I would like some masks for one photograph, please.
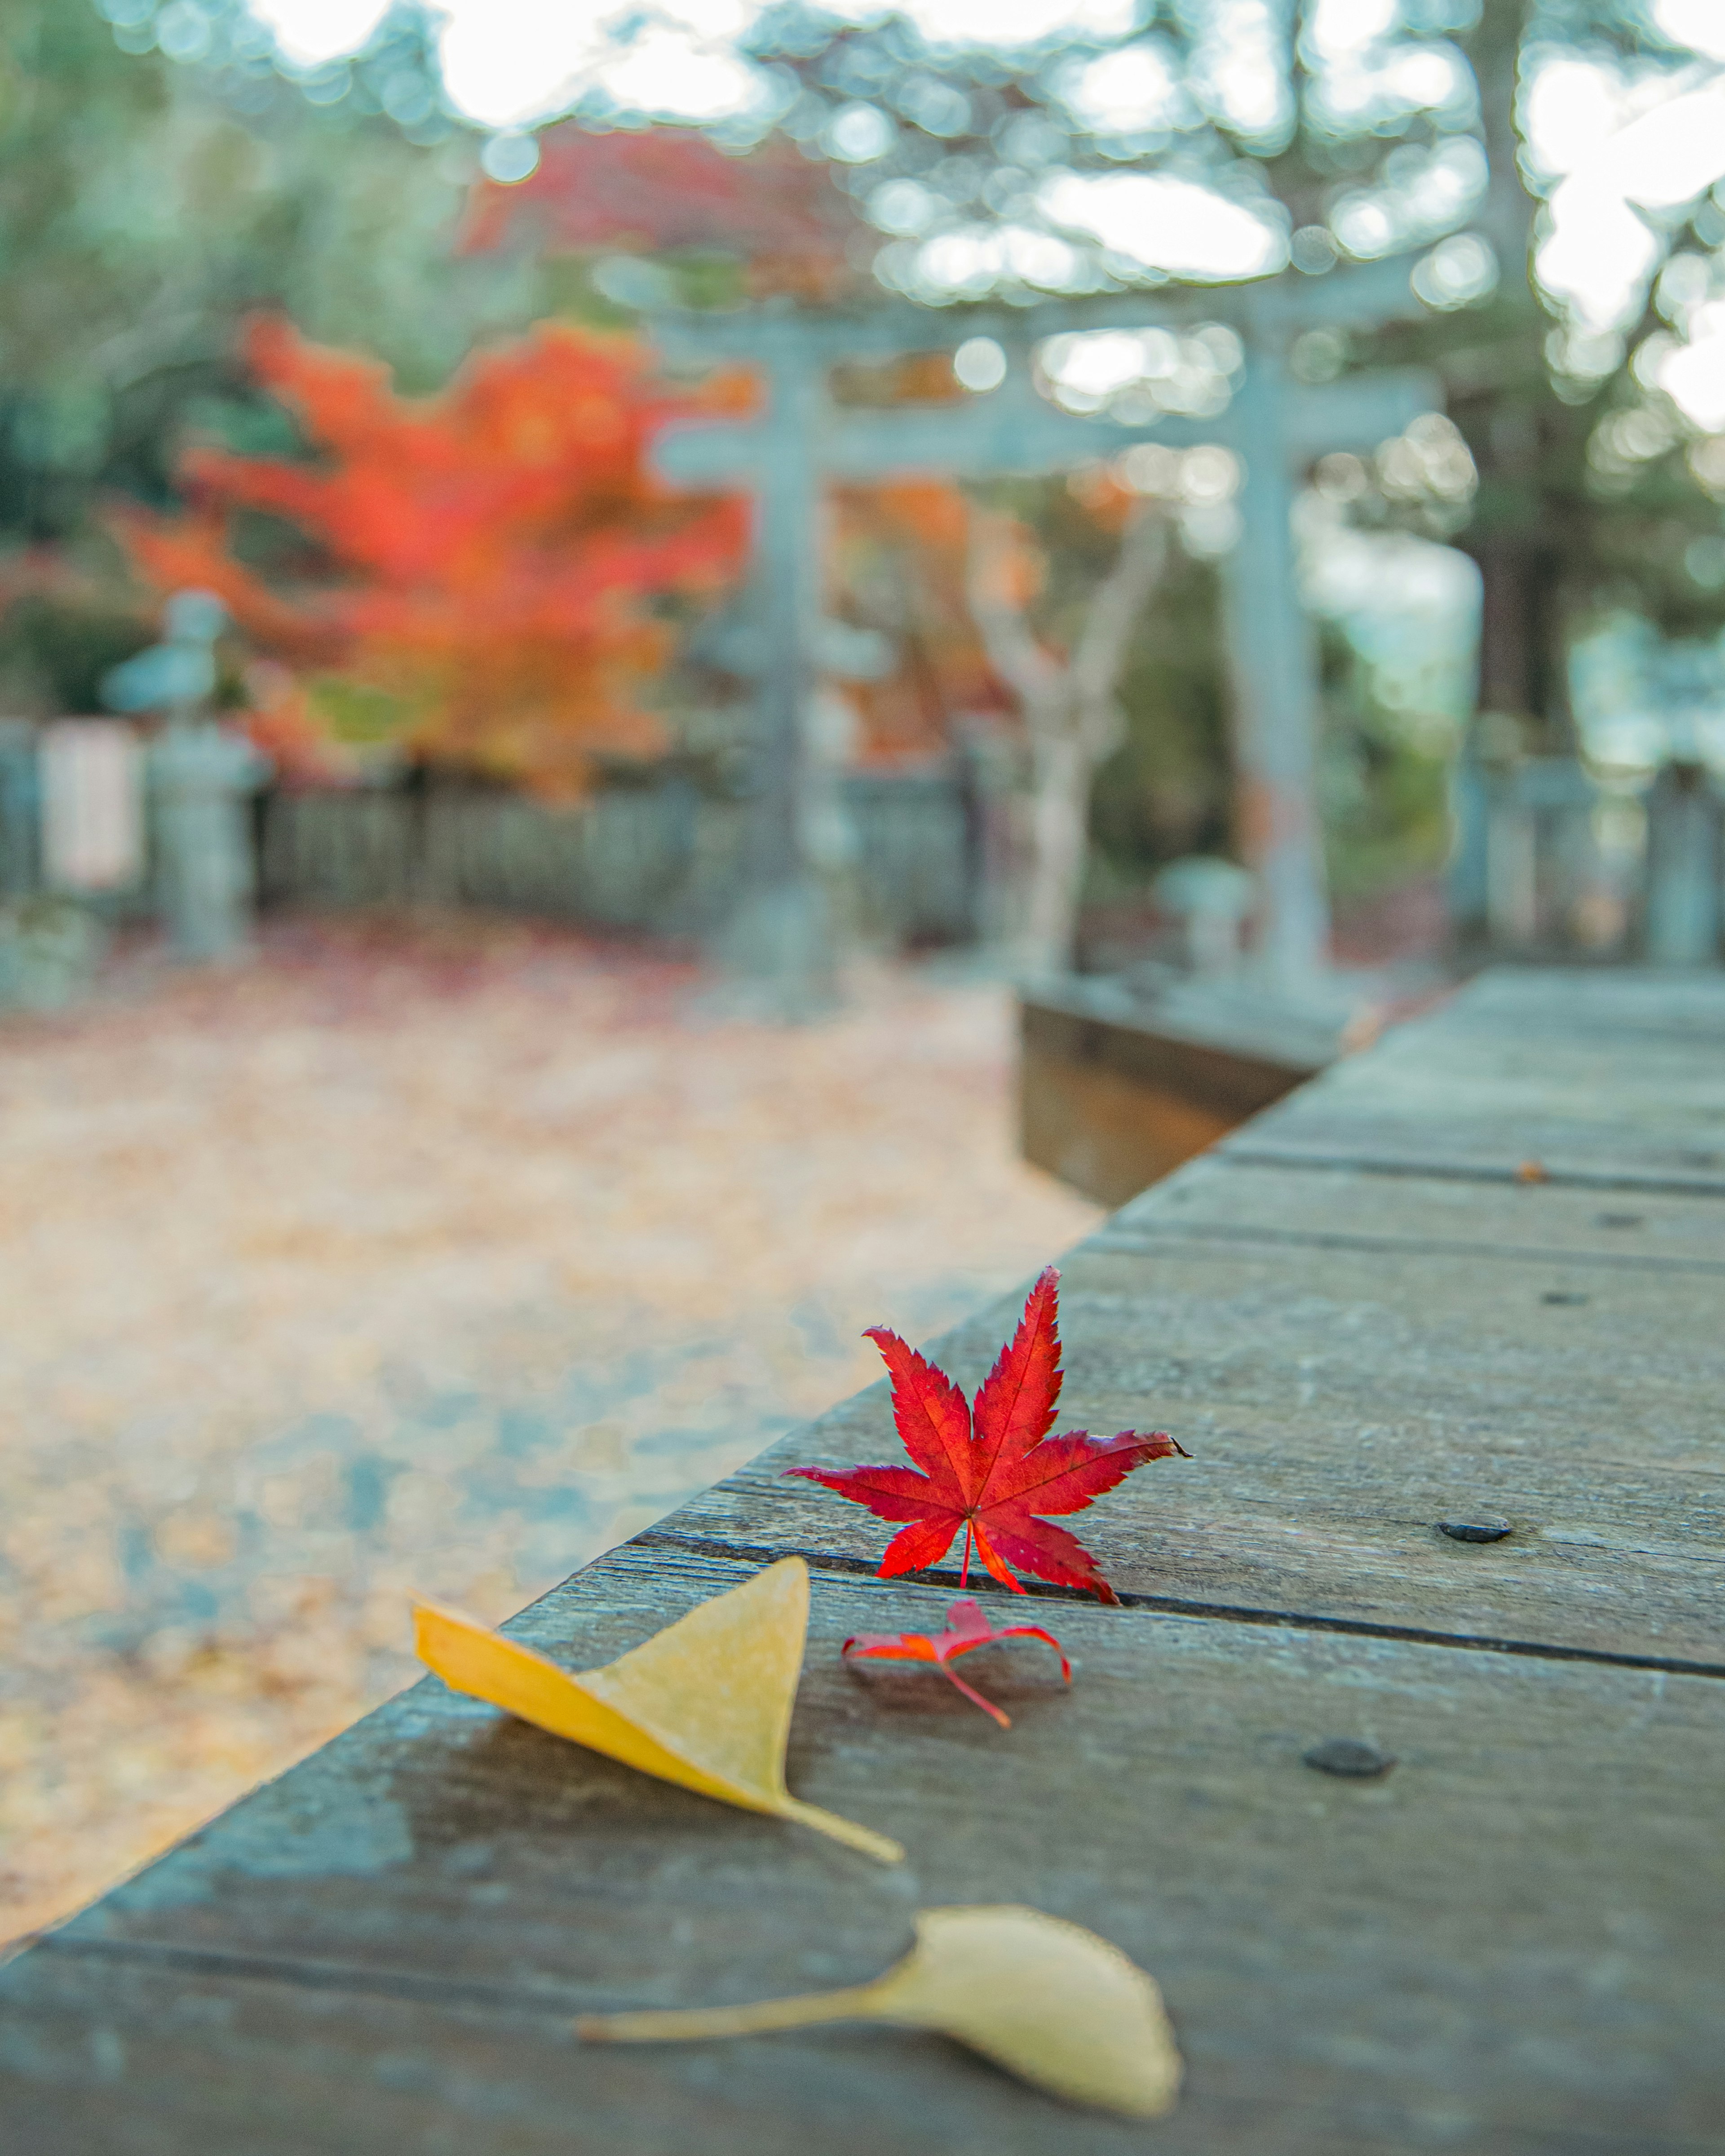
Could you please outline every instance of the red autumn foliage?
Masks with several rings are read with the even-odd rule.
[[[567,794],[585,789],[597,754],[655,754],[665,742],[648,691],[676,635],[662,603],[711,600],[740,572],[747,542],[746,507],[737,500],[679,498],[655,483],[645,461],[651,433],[692,405],[659,388],[639,344],[552,325],[474,359],[444,393],[424,401],[398,397],[381,365],[304,341],[283,321],[261,318],[249,326],[246,352],[259,379],[294,413],[314,459],[302,461],[198,449],[185,459],[186,512],[171,519],[130,510],[116,520],[136,565],[161,588],[196,584],[218,592],[257,651],[310,678],[338,675],[366,694],[389,730],[425,758]],[[239,526],[260,512],[295,529],[307,542],[301,560],[268,577],[236,551]],[[717,382],[706,403],[735,404],[735,379]]]
[[[743,155],[727,155],[698,131],[663,128],[593,134],[572,120],[547,131],[540,138],[541,163],[526,180],[507,185],[482,180],[470,199],[460,246],[467,253],[493,250],[526,231],[544,251],[576,253],[615,249],[726,254],[743,259],[752,295],[786,292],[806,300],[831,300],[856,282],[879,240],[821,161],[812,161],[788,140],[774,139]]]
[[[958,1690],[1004,1727],[1010,1727],[1010,1717],[969,1686],[949,1665],[956,1657],[983,1646],[1016,1638],[1034,1638],[1047,1643],[1060,1656],[1063,1680],[1070,1684],[1070,1665],[1055,1635],[1041,1627],[1027,1624],[998,1627],[992,1625],[973,1597],[955,1600],[949,1609],[946,1630],[937,1635],[907,1633],[889,1635],[858,1635],[845,1641],[841,1652],[846,1658],[928,1662],[937,1666]]]
[[[890,1521],[910,1522],[889,1543],[878,1573],[884,1578],[933,1565],[945,1554],[962,1527],[967,1537],[960,1584],[966,1584],[972,1548],[993,1575],[1016,1593],[1024,1591],[1009,1568],[1014,1565],[1055,1584],[1083,1588],[1109,1604],[1118,1599],[1080,1542],[1044,1517],[1080,1512],[1147,1461],[1185,1453],[1167,1434],[1126,1432],[1105,1440],[1080,1433],[1050,1437],[1062,1383],[1057,1322],[1058,1273],[1050,1267],[1033,1286],[1019,1327],[970,1406],[950,1378],[887,1329],[870,1329],[891,1373],[895,1424],[915,1466],[864,1466],[841,1471],[798,1466],[785,1472],[816,1481]]]

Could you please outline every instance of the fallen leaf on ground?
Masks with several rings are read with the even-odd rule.
[[[992,1575],[1014,1591],[1023,1592],[1011,1565],[1056,1584],[1084,1588],[1109,1604],[1118,1599],[1078,1539],[1038,1516],[1076,1513],[1147,1460],[1186,1454],[1167,1434],[1126,1432],[1105,1440],[1079,1433],[1050,1438],[1062,1381],[1057,1324],[1058,1273],[1050,1267],[1033,1286],[1019,1325],[970,1407],[948,1377],[885,1327],[869,1330],[891,1373],[895,1424],[915,1466],[864,1466],[841,1471],[798,1466],[784,1472],[816,1481],[888,1520],[910,1522],[889,1544],[878,1573],[887,1578],[933,1565],[947,1553],[961,1527],[967,1537],[959,1584],[966,1584],[973,1547]]]
[[[455,1612],[424,1603],[415,1604],[416,1651],[450,1687],[493,1703],[536,1726],[660,1779],[745,1809],[797,1821],[885,1862],[898,1862],[905,1853],[897,1842],[789,1794],[783,1778],[786,1743],[803,1652],[809,1599],[808,1568],[800,1557],[783,1559],[742,1586],[706,1602],[604,1668],[571,1674],[531,1649]]]
[[[922,1910],[911,1952],[879,1979],[853,1988],[737,2007],[583,2016],[574,2025],[588,2041],[629,2042],[696,2040],[763,2032],[843,2020],[865,2020],[936,2030],[955,2038],[1026,2081],[1069,2100],[1141,2118],[1158,2117],[1175,2102],[1183,2069],[1158,1989],[1152,1979],[1112,1945],[1078,1926],[1029,1908],[1010,1905]]]
[[[935,1664],[959,1691],[1004,1727],[1010,1727],[1010,1717],[968,1685],[950,1666],[952,1660],[977,1648],[1016,1638],[1034,1638],[1047,1643],[1059,1655],[1064,1681],[1070,1684],[1070,1665],[1056,1636],[1044,1628],[1029,1624],[994,1627],[973,1597],[954,1600],[948,1612],[947,1628],[937,1635],[906,1632],[891,1635],[858,1635],[845,1641],[840,1652],[849,1659],[916,1661]]]

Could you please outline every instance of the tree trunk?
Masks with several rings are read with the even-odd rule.
[[[1020,966],[1030,978],[1068,971],[1072,963],[1087,859],[1089,809],[1094,770],[1081,743],[1070,733],[1033,744],[1031,814],[1033,864],[1019,950]]]
[[[1481,501],[1476,526],[1455,542],[1473,557],[1482,580],[1478,707],[1530,722],[1526,747],[1548,753],[1574,752],[1574,734],[1568,693],[1563,538],[1572,509],[1549,477],[1563,431],[1577,424],[1552,396],[1538,349],[1550,323],[1533,288],[1530,254],[1535,207],[1520,177],[1515,114],[1520,58],[1529,17],[1528,0],[1488,0],[1468,44],[1477,79],[1491,181],[1480,222],[1498,254],[1502,283],[1495,307],[1500,331],[1532,348],[1532,371],[1519,388],[1508,386],[1457,403],[1455,412],[1480,474]]]
[[[1021,970],[1032,978],[1070,970],[1073,962],[1087,855],[1090,802],[1095,773],[1124,738],[1124,719],[1117,702],[1117,687],[1134,627],[1165,566],[1166,525],[1153,506],[1142,502],[1129,516],[1116,561],[1087,607],[1070,662],[1061,661],[1037,641],[1013,592],[1010,570],[1014,531],[1004,521],[978,513],[972,521],[970,590],[972,608],[989,663],[1019,700],[1031,751],[1030,862],[1016,955]]]
[[[1574,746],[1567,675],[1567,640],[1561,601],[1561,561],[1526,530],[1481,535],[1468,549],[1481,572],[1481,596],[1478,704],[1481,710],[1532,719],[1537,732],[1528,747],[1563,753]]]

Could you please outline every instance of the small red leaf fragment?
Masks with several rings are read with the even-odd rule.
[[[959,1584],[966,1584],[973,1554],[1006,1588],[1022,1593],[1012,1567],[1058,1584],[1085,1589],[1108,1604],[1118,1599],[1081,1543],[1048,1519],[1082,1510],[1146,1461],[1186,1454],[1167,1433],[1124,1432],[1104,1440],[1082,1432],[1050,1437],[1062,1381],[1057,1324],[1057,1273],[1050,1267],[1033,1286],[1019,1327],[970,1407],[948,1377],[885,1327],[870,1330],[891,1373],[895,1424],[915,1467],[793,1468],[787,1474],[814,1481],[890,1521],[906,1523],[889,1544],[879,1573],[887,1578],[932,1566],[945,1554],[962,1528],[966,1537]]]
[[[1035,1638],[1052,1647],[1060,1657],[1063,1680],[1070,1684],[1070,1664],[1055,1635],[1042,1627],[1029,1624],[995,1627],[972,1597],[963,1597],[950,1605],[946,1628],[937,1635],[906,1633],[887,1635],[858,1635],[845,1641],[841,1652],[846,1658],[927,1662],[939,1667],[957,1688],[1004,1727],[1010,1727],[1010,1718],[968,1685],[949,1665],[956,1657],[983,1646],[1018,1638]]]

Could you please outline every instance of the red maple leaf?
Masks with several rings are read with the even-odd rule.
[[[887,1520],[910,1522],[889,1543],[878,1573],[888,1578],[932,1565],[945,1554],[961,1527],[967,1535],[960,1585],[966,1584],[973,1546],[988,1570],[1013,1591],[1024,1592],[1010,1565],[1060,1584],[1084,1588],[1111,1604],[1118,1599],[1078,1539],[1040,1517],[1078,1512],[1146,1461],[1185,1453],[1167,1434],[1126,1432],[1105,1440],[1081,1433],[1049,1437],[1062,1381],[1057,1324],[1057,1273],[1050,1267],[1033,1286],[1019,1326],[970,1407],[947,1376],[884,1327],[869,1330],[891,1373],[895,1424],[915,1466],[864,1466],[842,1471],[798,1466],[784,1472],[814,1480]]]
[[[840,1652],[847,1658],[926,1661],[937,1666],[957,1689],[1006,1728],[1010,1727],[1010,1717],[978,1693],[948,1666],[953,1659],[978,1647],[1014,1638],[1036,1638],[1047,1643],[1059,1655],[1064,1681],[1070,1682],[1070,1665],[1056,1636],[1044,1628],[1029,1624],[996,1627],[990,1623],[973,1598],[965,1597],[952,1603],[945,1630],[936,1635],[907,1633],[889,1635],[858,1635],[845,1641]]]

